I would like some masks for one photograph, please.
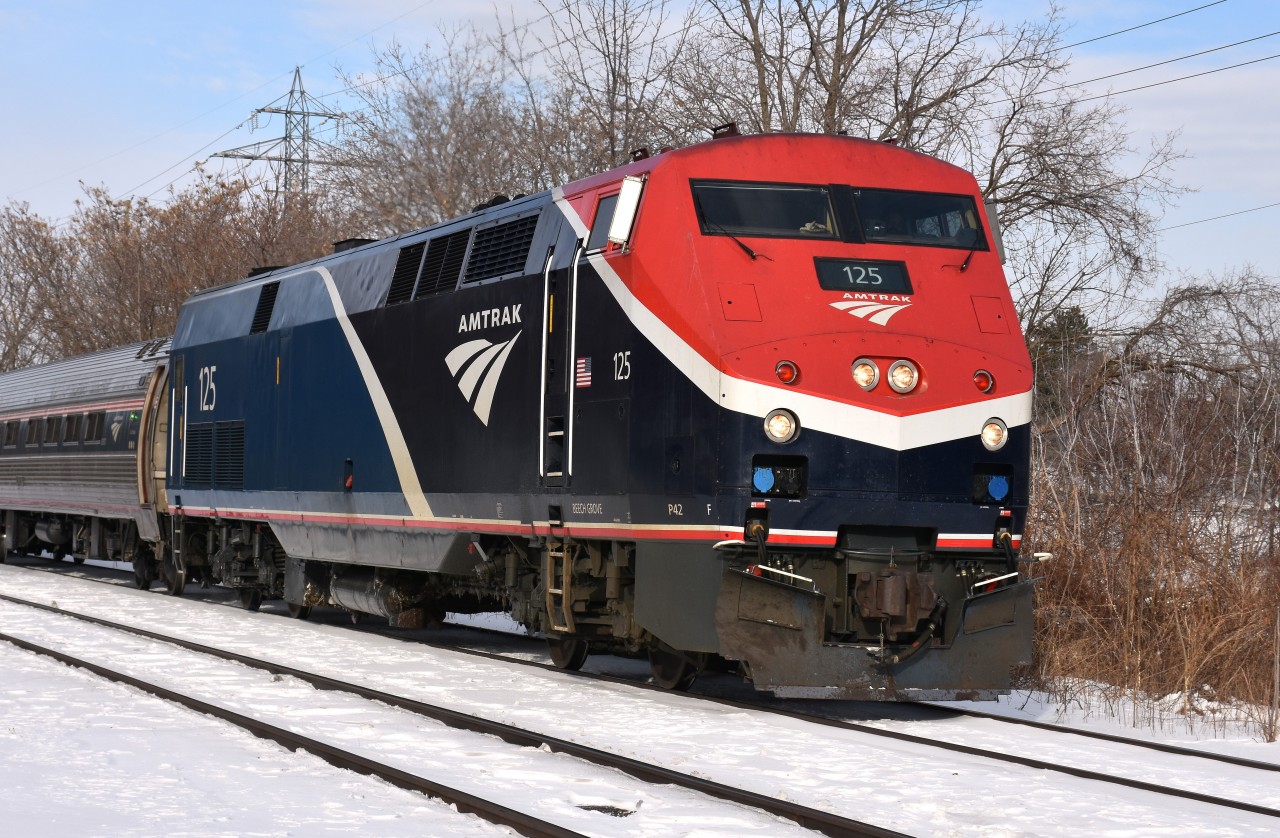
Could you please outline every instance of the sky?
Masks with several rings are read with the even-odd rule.
[[[937,748],[748,709],[466,654],[454,648],[405,642],[398,636],[356,632],[338,609],[317,608],[311,621],[290,620],[274,602],[255,613],[214,603],[232,598],[225,588],[173,597],[134,589],[124,573],[119,586],[0,564],[0,593],[231,650],[609,751],[681,772],[915,835],[980,836],[1273,836],[1275,819],[957,752],[940,759]],[[227,725],[0,642],[0,778],[7,835],[320,835],[450,836],[503,834],[442,804],[262,740]],[[797,825],[665,785],[654,785],[538,748],[514,748],[490,736],[449,729],[398,709],[33,609],[0,601],[0,631],[111,668],[531,814],[583,834],[610,836],[686,835],[707,838],[813,836]],[[1265,806],[1280,806],[1275,774],[1120,744],[893,704],[823,702],[824,712],[861,725],[1032,758]],[[1280,744],[1257,742],[1253,731],[1201,704],[1196,728],[1170,704],[1148,721],[1119,717],[1086,691],[1064,706],[1025,693],[975,705],[984,712],[1056,723],[1276,763]],[[646,663],[593,654],[584,669],[636,680]],[[504,655],[546,662],[541,647],[488,636],[471,642]],[[708,672],[694,688],[706,692],[736,676]],[[585,807],[614,806],[621,818]],[[788,710],[809,711],[805,702],[788,702]]]
[[[189,176],[193,163],[215,152],[281,136],[281,117],[250,131],[250,113],[287,94],[295,67],[301,66],[306,91],[339,108],[351,102],[324,95],[342,90],[338,67],[351,74],[372,69],[374,51],[395,40],[412,49],[437,36],[439,28],[471,23],[492,28],[495,8],[519,22],[535,21],[545,14],[534,0],[432,0],[367,0],[358,4],[336,0],[284,0],[272,3],[225,0],[216,4],[163,1],[0,0],[0,80],[6,118],[0,131],[0,201],[26,203],[36,213],[56,221],[73,213],[84,184],[105,187],[115,196],[139,195],[162,201],[169,184]],[[1072,81],[1081,82],[1261,36],[1251,43],[1084,86],[1092,94],[1121,91],[1261,59],[1258,63],[1119,95],[1136,148],[1172,131],[1180,132],[1176,146],[1187,156],[1172,173],[1175,184],[1193,190],[1165,211],[1160,242],[1170,276],[1205,277],[1251,265],[1266,276],[1280,277],[1280,257],[1271,245],[1280,220],[1280,57],[1280,18],[1280,1],[1255,0],[1058,0],[1070,45],[1210,4],[1208,8],[1072,48]],[[981,5],[986,18],[1014,23],[1043,16],[1049,0],[988,0]],[[233,164],[213,160],[210,171]]]

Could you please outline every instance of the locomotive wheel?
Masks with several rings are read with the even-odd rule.
[[[258,611],[261,605],[262,599],[262,593],[260,589],[254,588],[240,588],[239,593],[240,601],[243,608],[249,611]]]
[[[179,568],[174,557],[169,553],[164,561],[162,570],[165,586],[165,592],[172,596],[181,596],[185,587],[187,576],[185,568]]]
[[[549,655],[553,663],[559,670],[578,671],[584,664],[590,652],[590,647],[586,640],[570,636],[547,636],[547,642]]]
[[[287,605],[288,613],[291,618],[302,620],[307,620],[311,612],[311,607],[297,604],[290,602]]]
[[[86,560],[85,556],[81,555],[72,555],[73,562],[78,565],[84,564]]]
[[[688,653],[677,650],[662,643],[649,648],[649,658],[652,676],[656,684],[665,690],[684,691],[690,688],[706,664],[706,655],[702,653]]]

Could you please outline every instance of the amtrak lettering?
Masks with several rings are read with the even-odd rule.
[[[462,333],[480,329],[521,323],[520,311],[521,304],[512,305],[461,315],[459,324],[458,333]]]
[[[845,293],[842,298],[846,300],[902,303],[909,304],[913,301],[910,296],[891,294],[855,293]]]

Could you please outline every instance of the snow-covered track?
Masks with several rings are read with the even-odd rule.
[[[902,702],[941,709],[950,714],[993,721],[998,723],[1018,725],[1065,735],[1075,736],[1197,759],[1203,759],[1261,771],[1280,772],[1280,764],[1190,748],[1163,742],[1133,738],[1089,729],[1077,728],[1030,719],[1025,719],[984,712],[970,708],[953,707],[925,702]]]
[[[537,641],[477,633],[465,628],[446,628],[450,642],[428,642],[434,633],[390,631],[365,623],[355,633],[338,623],[340,613],[324,611],[309,623],[213,605],[227,598],[218,591],[180,600],[130,589],[107,591],[71,574],[35,574],[0,568],[0,590],[102,617],[193,638],[253,655],[542,731],[831,812],[845,813],[911,834],[986,835],[1009,828],[1026,835],[1169,834],[1274,835],[1276,812],[1256,810],[1280,806],[1274,773],[1149,751],[958,716],[947,709],[858,702],[781,702],[761,696],[735,702],[704,695],[716,691],[740,699],[746,690],[712,672],[695,687],[700,693],[671,693],[643,686],[645,665],[604,655],[587,664],[625,677],[601,677],[560,671],[544,664],[520,666],[530,658],[546,660]],[[1147,785],[1098,782],[1080,773],[1057,771],[1056,762],[1142,780]],[[1165,791],[1180,786],[1205,797],[1236,798],[1247,805],[1227,808]],[[1040,759],[1040,766],[998,759],[1000,750]],[[936,739],[971,746],[950,754],[937,750]],[[744,835],[718,821],[711,834]],[[468,650],[467,645],[500,650],[502,654]],[[14,621],[39,625],[39,615]],[[882,727],[909,736],[885,737]],[[789,831],[800,828],[775,819]]]
[[[607,768],[618,770],[645,783],[670,785],[784,818],[821,834],[846,838],[907,838],[901,833],[770,797],[529,730],[203,644],[0,593],[0,600],[170,645],[279,676],[293,677],[318,689],[344,692],[429,718],[453,728],[494,736],[512,745],[565,754]],[[561,836],[579,834],[510,808],[372,760],[328,744],[153,683],[30,641],[0,633],[0,640],[50,657],[231,723],[261,737],[271,739],[287,747],[306,749],[336,766],[372,774],[397,785],[435,797],[497,824],[509,826],[527,835]]]
[[[530,838],[575,838],[579,833],[463,791],[413,774],[335,746],[230,710],[185,694],[37,643],[0,633],[0,640],[27,651],[46,656],[70,666],[86,670],[115,683],[123,684],[192,710],[232,724],[261,738],[271,740],[291,749],[304,749],[334,766],[372,775],[402,788],[419,792],[454,806],[461,812],[474,814],[494,824],[509,827]]]

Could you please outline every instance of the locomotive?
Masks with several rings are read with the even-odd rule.
[[[182,305],[174,336],[0,375],[0,507],[5,549],[131,561],[138,586],[179,594],[191,578],[235,588],[246,608],[282,598],[295,618],[322,604],[415,628],[454,612],[502,611],[545,638],[555,666],[576,670],[592,652],[648,657],[656,684],[683,690],[709,665],[737,667],[757,688],[786,698],[988,698],[1010,689],[1012,669],[1031,660],[1031,582],[1018,564],[1028,485],[1032,368],[1001,265],[998,231],[972,176],[958,167],[891,144],[831,135],[740,135],[728,126],[700,145],[636,154],[628,165],[541,193],[493,201],[462,217],[380,241],[352,240],[328,256],[196,293]]]

